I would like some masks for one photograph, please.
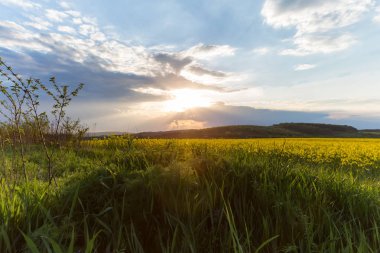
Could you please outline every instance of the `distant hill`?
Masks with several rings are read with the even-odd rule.
[[[135,137],[142,138],[264,138],[287,137],[357,137],[380,137],[380,130],[359,130],[351,126],[343,125],[320,124],[308,123],[282,123],[271,126],[240,125],[216,127],[201,129],[178,130],[170,131],[148,132],[143,132],[134,134]]]
[[[380,129],[363,129],[365,130],[360,130],[361,133],[374,136],[379,137],[380,137]]]
[[[285,129],[292,131],[294,131],[303,135],[320,136],[335,136],[356,135],[360,132],[357,129],[351,126],[343,125],[320,124],[304,123],[280,123],[282,124],[273,125],[274,128]]]
[[[367,138],[380,138],[380,129],[371,129],[359,130],[351,126],[345,125],[319,124],[317,123],[283,123],[270,126],[242,125],[237,125],[216,127],[200,129],[174,130],[170,131],[144,132],[130,134],[138,138],[259,138],[312,137],[323,137],[358,138],[362,137]],[[99,138],[114,135],[124,135],[130,133],[124,132],[101,132],[91,133],[91,132],[87,134],[86,138]]]

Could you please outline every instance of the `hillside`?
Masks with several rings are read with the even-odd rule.
[[[379,132],[368,130],[359,130],[351,126],[343,125],[320,124],[310,123],[283,123],[270,126],[241,125],[216,127],[201,129],[178,130],[170,131],[147,132],[138,133],[134,135],[139,138],[262,138],[285,137],[380,137]]]

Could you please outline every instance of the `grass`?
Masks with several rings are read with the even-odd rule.
[[[367,139],[296,139],[238,140],[135,140],[128,138],[112,138],[104,140],[84,141],[80,149],[63,149],[58,151],[55,164],[57,187],[50,187],[40,171],[44,164],[42,152],[37,146],[28,151],[27,164],[30,180],[26,182],[5,178],[0,181],[0,252],[245,252],[376,252],[380,247],[380,223],[379,187],[380,141]]]

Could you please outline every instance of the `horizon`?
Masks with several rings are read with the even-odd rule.
[[[248,126],[257,127],[272,127],[283,124],[312,124],[332,126],[338,126],[353,127],[349,125],[339,125],[320,123],[308,123],[300,122],[296,123],[290,122],[284,122],[280,123],[271,125],[222,125],[213,127],[195,128],[174,129],[166,130],[147,131],[139,132],[118,131],[99,131],[95,132],[91,131],[87,132],[87,134],[108,134],[112,135],[115,134],[117,135],[122,134],[120,135],[129,134],[133,134],[146,133],[153,132],[151,133],[160,132],[183,131],[191,130],[201,130],[217,128],[232,127],[240,127],[244,126],[244,127]],[[354,127],[357,131],[380,131],[380,129],[374,129],[376,128],[368,129],[358,129]]]
[[[112,5],[98,0],[64,1],[2,0],[0,4],[0,57],[25,77],[32,76],[46,82],[50,76],[57,76],[57,83],[74,85],[85,82],[85,88],[73,102],[69,110],[70,117],[78,118],[90,128],[90,132],[135,132],[198,129],[231,125],[257,125],[266,126],[285,122],[348,125],[360,129],[380,129],[380,56],[380,0],[339,0],[332,2],[325,0],[288,0],[239,1],[238,5],[232,1],[223,0],[201,1],[114,1]]]

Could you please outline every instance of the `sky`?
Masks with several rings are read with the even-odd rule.
[[[210,0],[206,1],[196,0],[116,0],[112,1],[90,0],[61,1],[49,0],[0,0],[0,57],[22,75],[38,78],[46,82],[50,76],[56,76],[58,83],[74,86],[84,82],[85,87],[71,105],[69,112],[72,118],[78,118],[93,131],[126,131],[130,132],[170,130],[244,124],[269,125],[284,122],[299,122],[345,124],[362,129],[380,127],[380,1],[372,0]]]

